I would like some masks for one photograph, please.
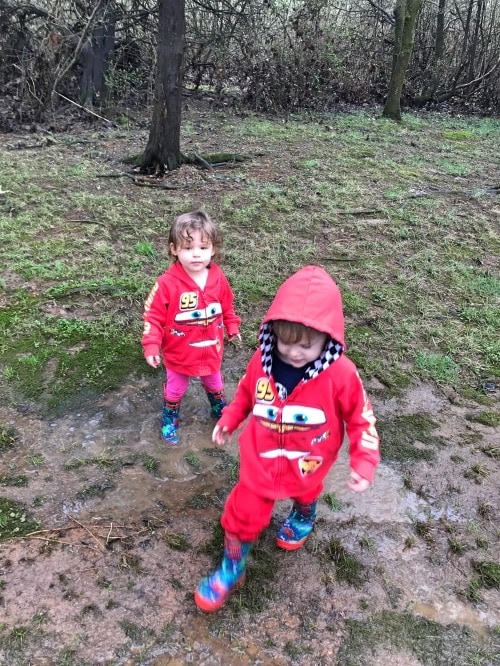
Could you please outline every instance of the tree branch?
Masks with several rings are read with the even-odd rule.
[[[367,0],[370,5],[383,17],[392,25],[396,24],[395,23],[395,19],[394,16],[389,13],[384,9],[374,2],[374,0]]]

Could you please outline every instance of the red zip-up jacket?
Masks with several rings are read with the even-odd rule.
[[[240,450],[240,482],[265,498],[282,499],[302,495],[321,484],[338,455],[346,430],[349,440],[350,466],[362,477],[371,481],[380,458],[379,443],[372,407],[355,366],[344,354],[344,321],[340,292],[331,277],[319,266],[307,266],[290,277],[279,289],[265,317],[259,333],[260,347],[254,354],[229,406],[225,408],[217,425],[231,433],[251,414],[250,418],[239,438]],[[276,342],[268,322],[279,319],[298,322],[330,335],[330,339],[320,357],[306,368],[303,379],[285,399],[281,398],[272,374],[272,352]]]
[[[222,362],[224,343],[224,327],[230,337],[238,334],[241,320],[234,312],[234,296],[228,281],[221,269],[214,263],[210,264],[207,282],[204,289],[200,288],[186,272],[180,263],[175,262],[157,280],[145,302],[143,336],[141,342],[144,349],[144,357],[158,355],[161,350],[165,366],[177,372],[191,376],[203,376],[212,374],[220,370]]]

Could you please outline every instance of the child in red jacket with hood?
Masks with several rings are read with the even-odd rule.
[[[300,549],[315,525],[317,500],[323,489],[323,481],[337,457],[346,431],[349,439],[351,476],[348,488],[360,493],[370,487],[379,458],[379,442],[372,408],[355,366],[344,354],[344,321],[340,291],[331,277],[319,266],[307,266],[290,277],[279,289],[265,317],[259,333],[260,348],[255,352],[237,389],[233,402],[225,408],[213,432],[212,441],[222,445],[251,413],[250,418],[240,437],[240,465],[239,480],[227,499],[221,521],[225,531],[224,554],[221,566],[201,581],[195,592],[195,602],[200,609],[209,612],[216,611],[226,602],[233,590],[244,582],[247,556],[252,543],[269,524],[275,501],[287,498],[293,499],[293,509],[277,533],[276,546],[288,550]]]

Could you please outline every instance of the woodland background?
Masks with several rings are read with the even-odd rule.
[[[183,82],[185,93],[202,90],[218,105],[269,113],[289,113],[299,110],[324,111],[348,105],[380,105],[386,97],[394,54],[395,10],[400,0],[228,0],[185,0],[186,23]],[[35,3],[0,0],[0,87],[1,93],[0,132],[8,132],[29,123],[61,123],[65,111],[77,104],[122,124],[140,117],[140,110],[153,104],[158,36],[158,4],[155,0],[40,0]],[[407,107],[497,116],[500,112],[500,0],[424,0],[420,3],[411,55],[401,101]]]

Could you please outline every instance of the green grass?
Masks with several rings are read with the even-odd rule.
[[[321,500],[333,511],[340,511],[342,507],[341,501],[336,497],[334,493],[330,492],[321,495]]]
[[[500,136],[500,123],[496,120],[407,114],[400,124],[390,123],[371,111],[346,114],[292,115],[286,123],[249,114],[244,118],[221,114],[183,119],[182,142],[206,130],[223,149],[254,156],[229,172],[216,171],[207,187],[162,191],[98,177],[109,172],[100,141],[93,133],[86,136],[85,153],[74,151],[81,138],[67,135],[33,159],[24,151],[4,153],[0,187],[9,194],[0,198],[0,263],[10,268],[0,283],[4,306],[0,314],[0,355],[0,396],[9,403],[32,399],[47,413],[64,412],[124,383],[130,374],[149,373],[140,349],[142,303],[157,275],[168,266],[166,238],[173,215],[198,205],[205,206],[224,229],[224,268],[235,290],[238,312],[242,315],[243,355],[254,349],[257,328],[278,286],[289,274],[309,262],[323,265],[340,284],[348,317],[346,336],[350,355],[366,378],[377,377],[389,391],[398,392],[416,380],[432,381],[470,395],[471,387],[500,376],[498,255],[500,246],[486,174],[496,172],[494,157]],[[117,147],[124,130],[116,130]]]
[[[0,453],[8,450],[14,448],[15,444],[19,437],[17,430],[11,426],[0,424]]]
[[[495,658],[498,654],[495,649],[494,641],[489,641],[485,644],[470,628],[453,624],[444,625],[407,613],[400,613],[385,611],[366,620],[347,620],[346,627],[347,631],[337,656],[337,666],[356,666],[369,661],[370,657],[379,650],[400,651],[402,655],[409,654],[423,666],[487,666],[494,663]]]
[[[13,537],[17,537],[25,535],[38,529],[39,523],[31,517],[27,509],[20,503],[0,495],[0,541]]]
[[[194,471],[198,472],[202,470],[203,465],[202,461],[196,453],[192,451],[185,453],[184,458],[188,464],[192,467]]]
[[[488,411],[484,410],[479,413],[475,414],[471,414],[466,417],[470,421],[476,422],[489,427],[495,428],[500,425],[500,413]]]
[[[184,535],[171,531],[172,530],[167,530],[164,535],[164,539],[168,546],[173,550],[184,552],[188,551],[190,548],[190,544],[188,540]]]
[[[334,568],[333,575],[333,581],[344,582],[355,587],[361,587],[366,578],[366,572],[362,563],[346,550],[339,540],[334,538],[332,539],[318,552],[320,560],[327,571],[327,578],[330,579],[329,570],[331,564]]]

